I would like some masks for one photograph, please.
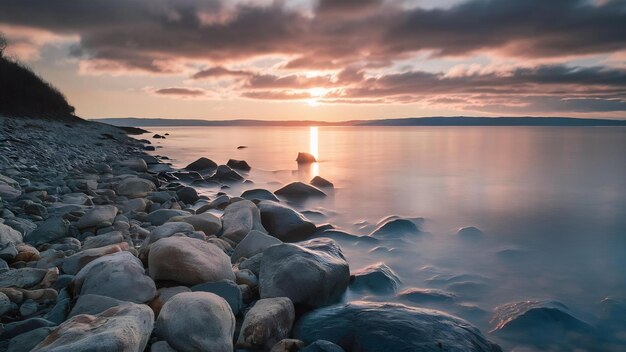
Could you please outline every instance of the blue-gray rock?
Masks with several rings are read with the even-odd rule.
[[[383,239],[401,239],[410,238],[421,233],[416,223],[416,220],[410,219],[400,218],[393,216],[388,218],[387,218],[378,223],[377,228],[369,235],[373,237]]]
[[[177,191],[176,193],[178,197],[178,199],[186,204],[192,204],[198,200],[199,198],[197,191],[194,188],[190,187],[183,187],[183,188]]]
[[[236,346],[241,348],[270,350],[278,341],[289,337],[295,318],[295,310],[293,304],[289,298],[282,297],[276,298],[268,298],[257,301],[251,309],[246,313],[237,342]]]
[[[271,191],[264,189],[251,189],[245,191],[241,194],[241,198],[242,198],[253,201],[254,200],[265,200],[279,202],[279,200]]]
[[[294,210],[277,202],[269,201],[260,201],[257,205],[260,211],[262,225],[270,234],[284,242],[295,242],[305,240],[311,236],[316,230],[316,226],[303,216]]]
[[[185,169],[193,171],[202,171],[217,168],[217,164],[213,161],[207,158],[203,157],[202,157],[186,166]]]
[[[235,248],[233,253],[231,256],[231,262],[235,263],[242,258],[250,258],[262,252],[268,247],[282,243],[282,241],[274,237],[262,232],[255,230],[251,230],[245,237]]]
[[[219,165],[214,175],[212,175],[209,179],[214,181],[223,182],[240,182],[244,180],[244,177],[230,167],[226,165]]]
[[[443,302],[448,302],[453,301],[456,297],[456,295],[450,292],[438,289],[420,288],[409,288],[398,293],[398,299],[415,303]]]
[[[162,225],[168,221],[172,218],[178,216],[187,216],[192,215],[188,212],[183,210],[173,209],[158,209],[148,214],[145,220],[149,222],[153,225],[158,226]]]
[[[312,343],[304,348],[299,351],[301,352],[345,352],[341,347],[331,342],[324,340],[319,340]]]
[[[215,282],[209,282],[196,285],[191,287],[192,292],[209,292],[218,295],[227,301],[234,315],[237,315],[243,306],[242,294],[237,284],[229,280],[223,280]]]
[[[354,277],[349,285],[351,289],[358,292],[369,292],[377,294],[387,294],[396,292],[401,282],[398,276],[393,271],[393,270],[383,263],[377,263],[360,269],[353,273]]]
[[[248,200],[241,200],[227,206],[222,217],[222,234],[220,238],[224,239],[232,245],[235,246],[252,230],[257,230],[265,233],[267,232],[263,227],[261,220],[260,211],[254,203]]]
[[[24,241],[36,246],[40,244],[52,242],[62,238],[68,236],[69,222],[61,217],[50,217],[41,224],[32,232],[24,237]]]
[[[303,199],[311,197],[324,197],[327,195],[325,193],[316,187],[297,181],[298,182],[293,182],[281,188],[274,192],[276,195],[281,196],[286,198],[299,199]]]
[[[11,339],[8,346],[7,352],[21,352],[30,351],[53,331],[55,329],[52,327],[41,327],[16,336]]]

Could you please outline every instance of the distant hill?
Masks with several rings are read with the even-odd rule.
[[[74,108],[66,100],[63,94],[54,87],[32,72],[29,68],[18,62],[4,57],[0,56],[0,115],[8,117],[29,117],[45,119],[64,120],[71,121],[80,119],[74,115]]]
[[[180,119],[146,118],[111,118],[93,119],[97,121],[117,126],[167,127],[172,126],[626,126],[626,120],[590,119],[559,117],[469,117],[459,116],[457,117],[430,117],[369,120],[355,120],[336,122],[314,121],[307,120],[295,121],[278,121],[245,119],[231,120],[220,120],[216,121],[208,120]]]

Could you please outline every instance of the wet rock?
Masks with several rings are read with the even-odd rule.
[[[488,341],[479,330],[464,320],[435,310],[412,308],[403,305],[386,303],[360,302],[342,304],[318,309],[307,314],[298,321],[294,330],[294,336],[308,343],[312,343],[318,340],[326,340],[336,344],[348,351],[376,352],[381,351],[404,351],[421,352],[442,350],[456,352],[472,351],[479,352],[494,352],[501,351],[499,347]]]
[[[16,244],[21,243],[23,239],[22,234],[11,227],[4,224],[0,222],[0,248],[6,247],[9,243]]]
[[[27,319],[6,324],[5,323],[3,329],[0,333],[0,341],[3,341],[11,339],[17,336],[39,328],[44,327],[52,327],[57,325],[45,319],[39,318],[29,318]]]
[[[11,270],[0,274],[0,287],[33,288],[46,288],[52,285],[58,276],[58,268],[48,269],[26,268],[21,268],[19,269]]]
[[[4,316],[7,313],[12,310],[12,303],[8,296],[4,293],[0,291],[0,316]]]
[[[148,180],[142,178],[134,177],[129,177],[131,178],[126,178],[119,183],[116,188],[116,192],[118,195],[125,196],[129,198],[136,198],[145,197],[151,192],[153,192],[157,189],[154,183]]]
[[[40,244],[51,242],[62,238],[67,236],[69,227],[69,222],[61,217],[51,217],[38,226],[33,232],[29,234],[24,237],[24,241],[32,244],[36,246]]]
[[[462,236],[475,237],[483,235],[482,231],[476,227],[472,226],[468,227],[465,227],[461,228],[457,231],[457,235]]]
[[[350,288],[355,291],[362,291],[371,292],[377,294],[387,294],[396,292],[401,283],[400,279],[393,271],[393,270],[383,263],[377,263],[358,270],[353,273],[354,277],[351,281]]]
[[[246,200],[242,200],[231,204],[226,207],[222,220],[223,232],[221,238],[236,246],[251,230],[257,230],[266,233],[266,231],[263,227],[261,220],[260,212],[256,205],[250,201]]]
[[[259,277],[260,273],[261,260],[263,256],[262,252],[257,254],[247,259],[240,262],[239,267],[240,270],[249,270]]]
[[[167,342],[171,347],[180,352],[210,351],[215,352],[233,352],[233,338],[235,327],[235,318],[227,302],[222,298],[214,294],[206,292],[192,292],[190,293],[180,293],[169,300],[162,308],[156,323],[156,335]]]
[[[279,239],[257,230],[251,230],[235,248],[233,253],[231,256],[231,262],[235,263],[241,258],[250,258],[255,255],[260,253],[268,247],[283,243]]]
[[[110,205],[104,205],[102,206],[97,206],[90,210],[82,216],[76,224],[79,229],[110,226],[113,222],[113,220],[117,214],[118,209],[114,206]]]
[[[275,237],[285,242],[294,242],[304,240],[311,236],[316,231],[316,226],[303,216],[294,210],[277,202],[269,201],[262,201],[257,204],[260,211],[262,225],[267,231]]]
[[[93,260],[79,271],[72,281],[73,292],[73,296],[89,294],[94,294],[137,303],[143,303],[151,300],[156,294],[156,288],[152,279],[145,275],[145,270],[140,260],[127,251],[122,251]]]
[[[130,159],[126,160],[120,162],[120,165],[134,171],[139,172],[147,172],[147,166],[146,162],[142,159],[138,158],[134,159]]]
[[[442,290],[437,289],[417,288],[411,288],[402,291],[397,295],[398,299],[408,301],[415,303],[445,302],[453,301],[457,297],[453,293]]]
[[[230,263],[229,257],[220,249],[215,245],[196,239],[184,237],[169,237],[161,240],[151,245],[149,256],[149,265],[151,277],[155,280],[171,280],[182,284],[193,285],[201,283],[218,281],[224,279],[234,281],[235,279]]]
[[[86,294],[78,297],[78,299],[68,315],[68,318],[78,315],[83,314],[93,315],[97,315],[103,312],[112,307],[115,307],[124,304],[129,303],[110,297],[92,294]]]
[[[63,323],[33,349],[33,352],[92,351],[127,351],[140,352],[144,350],[146,346],[154,325],[154,315],[151,309],[145,305],[127,303],[127,304],[111,308],[98,315],[77,315]]]
[[[309,153],[303,152],[299,152],[297,157],[296,161],[301,164],[312,163],[317,162],[315,156]]]
[[[49,327],[41,327],[16,336],[11,339],[8,346],[7,352],[21,352],[30,351],[38,344],[50,334],[55,328]]]
[[[177,294],[188,292],[191,292],[191,289],[185,286],[176,286],[172,287],[167,287],[161,288],[157,290],[157,296],[148,304],[153,310],[156,316],[158,316],[164,304]]]
[[[250,171],[251,169],[250,165],[244,160],[241,160],[229,159],[226,165],[233,169],[244,171]]]
[[[214,175],[212,175],[209,179],[214,181],[223,182],[240,182],[244,180],[244,177],[230,167],[226,165],[219,165]]]
[[[324,197],[327,195],[322,191],[316,187],[297,181],[299,182],[293,182],[281,188],[274,192],[276,195],[295,200],[302,200],[311,197]]]
[[[197,191],[194,188],[190,187],[183,187],[183,188],[179,190],[176,192],[178,199],[185,203],[186,204],[192,204],[198,200],[199,198]]]
[[[262,299],[256,302],[254,306],[249,310],[245,316],[236,346],[240,348],[259,349],[270,349],[279,341],[289,336],[295,319],[295,312],[293,304],[289,298],[283,297]]]
[[[121,207],[122,212],[126,213],[129,212],[142,212],[146,210],[147,204],[146,200],[143,198],[134,198],[136,199],[131,199],[124,202]]]
[[[383,239],[401,239],[410,238],[420,233],[419,227],[417,225],[412,219],[407,219],[395,217],[390,217],[383,220],[377,224],[377,228],[369,235],[373,237]]]
[[[33,300],[30,299],[23,302],[20,307],[19,310],[21,316],[26,317],[34,314],[38,311],[39,307],[38,303]]]
[[[236,272],[235,271],[236,283],[239,284],[244,284],[248,286],[253,288],[258,286],[258,279],[256,275],[250,270],[248,269],[242,269]]]
[[[345,352],[341,347],[331,342],[324,340],[319,340],[312,343],[304,348],[299,351],[301,352]]]
[[[350,278],[349,267],[339,247],[333,240],[321,238],[297,244],[289,244],[285,243],[267,248],[262,254],[259,279],[259,286],[261,298],[279,297],[289,297],[293,303],[313,307],[317,307],[333,303],[339,300],[347,287]]]
[[[178,221],[187,223],[192,225],[195,230],[204,232],[206,236],[216,235],[220,232],[222,228],[222,224],[220,218],[213,214],[206,212],[200,214],[182,217],[175,217],[170,219],[169,221]]]
[[[120,243],[102,247],[87,249],[81,251],[68,257],[63,261],[62,268],[63,272],[67,274],[74,275],[78,273],[81,269],[94,260],[104,256],[123,251],[130,249],[127,243]]]
[[[215,282],[209,282],[196,285],[190,288],[194,292],[208,292],[212,293],[221,297],[227,301],[234,315],[237,315],[241,309],[243,305],[242,297],[242,293],[237,284],[232,281],[228,280],[223,280]]]
[[[84,241],[82,248],[84,250],[94,248],[104,247],[109,245],[118,244],[124,241],[124,237],[120,231],[113,231],[100,235],[87,237]]]
[[[178,216],[187,216],[192,215],[188,212],[183,210],[173,209],[159,209],[150,213],[146,218],[146,220],[156,226],[162,225],[168,221],[172,218]]]
[[[304,348],[304,342],[300,340],[294,339],[283,339],[277,343],[271,348],[270,352],[295,352],[300,351],[303,346]]]
[[[265,200],[279,202],[279,200],[271,191],[264,189],[250,189],[252,190],[247,190],[242,193],[241,196],[242,198],[253,201],[254,200]]]
[[[213,169],[217,168],[217,164],[208,158],[202,157],[195,161],[185,167],[185,169],[192,171],[201,171]]]
[[[320,176],[315,176],[310,182],[310,184],[316,187],[321,188],[334,188],[334,187],[333,183],[325,179]]]

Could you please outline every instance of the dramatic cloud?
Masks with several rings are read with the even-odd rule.
[[[207,95],[206,91],[199,89],[195,89],[175,87],[167,88],[151,90],[154,94],[172,97],[193,98],[203,97]]]

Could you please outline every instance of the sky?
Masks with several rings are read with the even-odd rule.
[[[9,41],[8,55],[23,62],[62,91],[81,117],[149,117],[205,119],[338,120],[433,116],[561,116],[626,119],[626,0],[217,0],[0,0],[0,31]]]

